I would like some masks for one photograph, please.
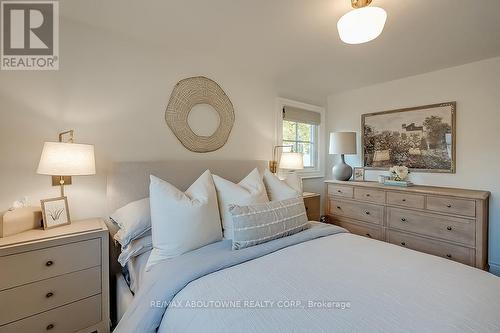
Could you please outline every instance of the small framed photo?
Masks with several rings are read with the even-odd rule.
[[[361,167],[355,167],[354,170],[354,181],[364,181],[365,177],[365,169]]]
[[[43,227],[45,230],[61,226],[71,224],[68,207],[67,197],[59,197],[56,198],[41,200],[41,205],[43,221]]]

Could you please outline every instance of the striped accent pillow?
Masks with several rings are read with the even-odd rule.
[[[233,230],[232,249],[237,250],[252,246],[297,233],[309,227],[309,225],[303,200],[302,198],[292,198],[287,200],[256,204],[246,206],[230,205],[229,210],[232,216]]]

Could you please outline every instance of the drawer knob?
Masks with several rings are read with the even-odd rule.
[[[372,238],[371,234],[370,233],[366,233],[366,236],[370,238]]]
[[[341,207],[339,206],[335,207],[340,210],[341,210]]]
[[[49,298],[55,295],[54,294],[53,292],[49,292],[46,294],[46,298]]]
[[[450,231],[452,230],[452,227],[451,226],[447,226],[447,230]]]
[[[366,194],[366,197],[370,197],[370,194]]]
[[[51,260],[50,260],[48,261],[47,261],[45,265],[48,267],[53,265],[55,263]]]
[[[342,190],[337,190],[338,193],[342,193]]]
[[[450,254],[446,254],[446,257],[451,259],[452,257],[452,255]]]
[[[50,330],[54,328],[56,326],[54,324],[50,324],[46,326],[46,330]]]
[[[401,242],[402,247],[403,246],[406,246],[406,243],[405,242]]]
[[[451,208],[453,206],[451,204],[447,204],[447,208]]]
[[[406,199],[404,198],[401,200],[404,202],[406,202]]]
[[[369,211],[365,211],[366,216],[367,215],[370,215],[370,212]]]
[[[401,218],[402,223],[403,222],[407,222],[407,219],[405,218]]]

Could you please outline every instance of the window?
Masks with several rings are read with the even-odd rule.
[[[291,151],[303,153],[304,155],[304,167],[307,169],[316,168],[318,163],[317,154],[317,143],[318,125],[316,125],[298,122],[283,120],[283,145],[292,146]]]
[[[321,137],[325,135],[324,128],[324,109],[319,107],[284,99],[278,99],[279,103],[279,118],[277,130],[278,130],[278,145],[290,146],[291,148],[285,148],[284,151],[290,151],[304,153],[304,169],[298,172],[304,177],[320,177],[324,176],[323,172],[324,159],[322,145],[325,145]]]

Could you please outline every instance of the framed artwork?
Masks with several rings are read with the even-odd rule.
[[[71,223],[68,208],[67,197],[60,197],[56,198],[41,200],[41,205],[43,221],[43,229],[49,229],[69,224]]]
[[[395,110],[366,114],[362,115],[362,126],[363,130],[362,141],[362,151],[365,169],[388,169],[393,166],[406,166],[414,172],[430,172],[455,173],[456,163],[456,102],[443,103]]]
[[[354,181],[364,181],[365,175],[364,168],[359,167],[355,167],[354,170],[354,176],[353,174]]]

